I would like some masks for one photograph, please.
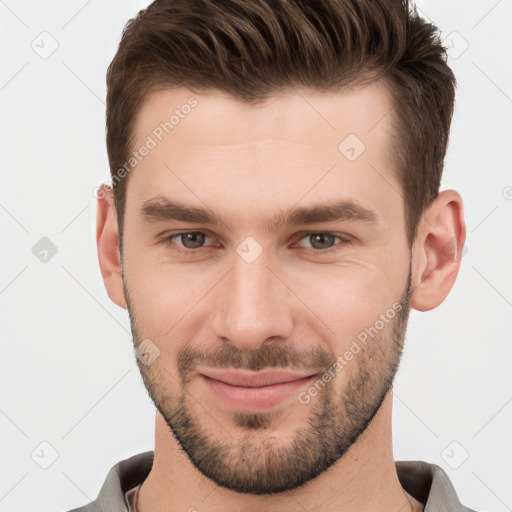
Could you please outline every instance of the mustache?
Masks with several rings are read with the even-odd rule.
[[[198,348],[188,345],[179,353],[177,362],[178,370],[182,382],[186,382],[190,372],[199,365],[217,369],[225,369],[232,368],[259,371],[265,369],[281,369],[285,368],[311,371],[311,373],[322,373],[328,370],[336,360],[332,355],[317,347],[299,351],[296,347],[282,346],[272,344],[263,346],[257,350],[244,351],[240,350],[233,345],[225,345],[219,348]]]

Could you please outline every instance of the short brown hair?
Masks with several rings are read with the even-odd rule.
[[[136,117],[145,98],[155,89],[184,87],[203,92],[215,90],[224,92],[245,103],[258,104],[273,94],[297,86],[323,91],[336,91],[343,87],[364,86],[384,77],[392,94],[394,135],[391,150],[403,193],[407,240],[412,247],[420,218],[425,210],[438,195],[454,106],[456,79],[447,63],[446,51],[441,42],[437,27],[425,21],[407,0],[156,0],[126,24],[117,52],[108,69],[106,114],[107,146],[121,246],[127,181],[129,176],[120,180],[118,172],[127,161],[133,145]]]

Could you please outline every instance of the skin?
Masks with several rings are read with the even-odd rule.
[[[186,89],[163,90],[148,97],[137,118],[134,148],[140,148],[155,128],[193,95],[199,103],[129,174],[125,215],[123,261],[120,257],[116,215],[111,190],[104,187],[104,197],[98,200],[97,243],[101,271],[110,300],[129,311],[135,345],[148,338],[161,353],[147,366],[138,361],[146,387],[157,408],[154,467],[140,489],[138,512],[177,510],[220,511],[394,511],[423,510],[422,504],[400,486],[392,456],[392,382],[400,357],[409,308],[427,312],[442,303],[456,281],[465,234],[462,199],[455,190],[442,191],[422,217],[412,251],[407,244],[401,188],[387,150],[391,136],[391,99],[384,81],[362,89],[332,93],[292,90],[275,96],[253,109],[218,91],[200,95]],[[226,367],[307,369],[320,375],[351,346],[353,340],[399,302],[404,308],[306,405],[293,396],[270,410],[257,413],[235,411],[217,401],[198,376],[201,370]],[[281,211],[333,202],[348,199],[376,213],[377,223],[343,220],[269,229],[268,220]],[[150,199],[163,196],[195,207],[204,207],[227,221],[219,226],[172,220],[149,222],[140,215],[141,206]],[[355,161],[349,161],[337,147],[349,133],[356,134],[367,147]],[[250,235],[263,251],[249,264],[235,250]],[[203,246],[192,250],[183,238],[163,239],[179,231],[207,233]],[[327,253],[310,239],[313,232],[344,236],[327,239]],[[282,492],[263,492],[281,484]],[[305,449],[296,461],[297,448]]]

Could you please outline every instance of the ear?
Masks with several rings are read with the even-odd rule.
[[[97,206],[96,236],[98,255],[100,268],[106,290],[111,300],[119,306],[126,309],[122,273],[122,268],[119,247],[119,237],[116,212],[112,188],[106,184],[102,184],[99,188],[97,194],[98,199]]]
[[[437,197],[424,214],[418,228],[418,234],[413,249],[413,291],[411,297],[411,307],[420,311],[426,311],[434,309],[442,303],[454,285],[459,270],[466,237],[466,230],[463,209],[463,202],[460,194],[453,190],[447,190],[439,193]]]

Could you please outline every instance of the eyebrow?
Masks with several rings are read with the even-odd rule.
[[[276,230],[284,226],[290,226],[338,221],[354,221],[369,224],[379,224],[379,219],[375,212],[351,200],[343,200],[334,203],[317,205],[309,207],[299,207],[277,213],[271,218],[267,220],[266,225],[269,230]],[[197,207],[183,204],[162,196],[157,196],[142,203],[140,210],[141,218],[145,221],[151,223],[166,222],[171,220],[216,226],[223,226],[233,232],[233,224],[228,222],[216,215],[208,208]]]

